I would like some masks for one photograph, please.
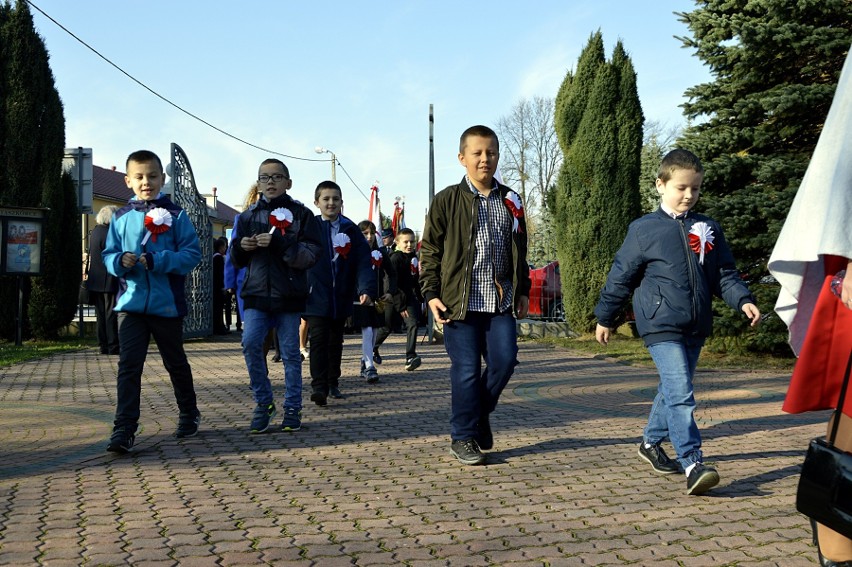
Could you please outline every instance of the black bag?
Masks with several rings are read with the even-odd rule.
[[[852,454],[836,448],[834,444],[841,417],[852,368],[852,353],[850,355],[834,416],[832,429],[828,440],[822,437],[811,440],[801,472],[796,499],[796,509],[803,514],[845,536],[852,539]]]
[[[82,305],[91,305],[90,295],[87,283],[87,280],[82,280],[80,284],[78,295],[78,303]]]

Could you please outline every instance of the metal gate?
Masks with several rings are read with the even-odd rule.
[[[201,263],[187,275],[185,288],[188,305],[188,312],[183,325],[185,339],[212,335],[212,257],[213,253],[212,230],[206,200],[198,193],[189,161],[183,150],[177,144],[171,143],[171,160],[169,173],[173,187],[173,201],[184,209],[196,229],[201,249]]]

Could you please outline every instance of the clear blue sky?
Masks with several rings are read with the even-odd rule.
[[[575,68],[580,52],[594,31],[601,29],[609,58],[616,41],[621,39],[636,68],[641,102],[646,119],[676,126],[684,124],[680,106],[685,89],[710,79],[708,69],[673,36],[690,35],[672,12],[693,10],[692,0],[507,1],[476,2],[350,1],[300,2],[285,0],[200,0],[129,2],[110,0],[34,0],[34,4],[149,88],[221,129],[261,147],[307,160],[330,159],[313,151],[318,145],[331,149],[352,180],[338,167],[336,177],[343,190],[345,214],[357,222],[367,217],[369,187],[378,180],[384,213],[389,215],[395,196],[405,197],[407,226],[420,230],[428,203],[428,108],[435,105],[435,191],[460,180],[464,172],[457,159],[459,133],[477,122],[492,126],[522,98],[554,97],[567,71]],[[144,147],[167,157],[171,141],[185,149],[202,194],[217,186],[219,199],[233,206],[239,205],[267,153],[244,145],[187,116],[137,85],[33,8],[34,21],[47,46],[66,117],[66,147],[92,147],[95,166],[123,168],[127,153]],[[292,195],[312,207],[314,186],[331,175],[331,163],[284,158],[294,181]]]

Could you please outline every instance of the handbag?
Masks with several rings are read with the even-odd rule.
[[[803,514],[845,536],[852,539],[852,454],[838,449],[834,444],[836,437],[852,370],[852,352],[846,369],[830,434],[828,439],[821,437],[811,440],[800,475],[796,498],[796,509]]]

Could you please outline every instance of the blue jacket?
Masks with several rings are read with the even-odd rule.
[[[614,327],[617,313],[633,292],[633,305],[637,329],[647,345],[670,340],[683,340],[699,345],[711,333],[713,318],[711,302],[713,294],[720,297],[731,307],[739,311],[744,304],[756,302],[740,276],[719,224],[708,217],[690,212],[682,219],[674,219],[659,209],[634,221],[630,225],[624,242],[617,253],[594,312],[600,325]],[[706,223],[713,237],[712,250],[705,249],[703,264],[699,262],[699,254],[689,246],[690,232],[697,223]]]
[[[308,272],[308,281],[310,293],[304,315],[340,319],[351,315],[353,311],[353,302],[357,302],[360,295],[366,294],[373,299],[377,299],[377,280],[373,273],[370,258],[370,247],[357,225],[345,216],[340,215],[340,233],[344,233],[350,238],[351,248],[346,257],[339,255],[335,258],[330,236],[331,232],[330,222],[317,215],[318,222],[321,226],[322,251],[316,263]]]
[[[103,260],[108,271],[120,279],[115,311],[174,318],[186,316],[185,276],[201,261],[201,252],[196,230],[184,211],[162,193],[153,201],[141,201],[135,197],[125,206],[116,212],[110,225],[103,254]],[[165,232],[150,236],[143,246],[142,242],[148,232],[144,224],[145,214],[156,208],[162,208],[168,211],[172,218],[172,224]],[[147,268],[140,263],[127,270],[121,264],[121,257],[128,252],[139,256],[145,255]]]

